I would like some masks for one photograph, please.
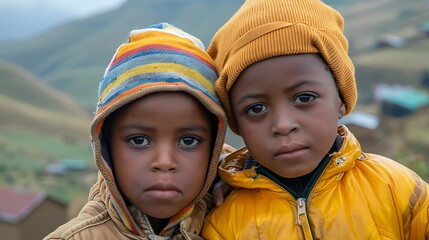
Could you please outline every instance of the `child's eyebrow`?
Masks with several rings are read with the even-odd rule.
[[[295,84],[292,85],[287,88],[289,90],[293,90],[305,85],[316,86],[322,86],[323,84],[321,82],[310,80],[305,79],[305,80],[300,81]]]
[[[152,131],[153,131],[153,128],[152,127],[146,126],[139,124],[128,124],[119,128],[119,131],[135,130]]]
[[[146,131],[154,131],[154,128],[152,127],[146,126],[139,124],[129,124],[119,128],[119,131],[135,130]],[[188,126],[179,128],[178,131],[182,132],[193,131],[198,131],[209,132],[210,130],[210,129],[201,125],[196,124],[194,125]]]
[[[237,105],[241,103],[242,102],[243,102],[247,99],[251,99],[263,97],[266,94],[253,93],[255,94],[249,93],[251,94],[246,94],[240,98],[238,100],[235,104],[237,104]]]
[[[192,125],[194,126],[184,127],[179,129],[179,131],[185,132],[190,131],[199,131],[208,132],[211,130],[206,127],[199,125]]]
[[[306,86],[304,85],[311,86],[320,86],[324,85],[320,82],[311,80],[304,80],[297,82],[297,83],[287,87],[286,91],[289,91],[294,90],[302,86]],[[237,104],[239,104],[247,99],[250,99],[263,97],[268,94],[264,93],[259,93],[255,92],[257,93],[252,93],[246,94],[239,99],[236,103]]]

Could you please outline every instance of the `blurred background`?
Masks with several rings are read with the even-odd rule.
[[[40,239],[58,226],[77,214],[86,201],[89,189],[96,179],[97,169],[94,163],[89,142],[89,126],[96,103],[97,87],[114,51],[124,41],[131,30],[146,27],[157,22],[169,22],[199,37],[207,46],[215,32],[242,4],[243,0],[144,0],[81,0],[67,1],[45,0],[0,1],[0,235],[6,239]],[[428,182],[429,175],[429,1],[425,0],[348,0],[324,0],[343,14],[345,21],[345,32],[349,40],[351,57],[356,66],[357,83],[359,91],[359,101],[355,111],[341,120],[343,124],[347,125],[361,141],[364,151],[378,153],[392,158],[414,170]],[[244,145],[237,135],[229,133],[226,141],[237,148]]]

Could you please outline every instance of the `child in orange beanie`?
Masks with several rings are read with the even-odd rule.
[[[202,237],[210,239],[428,239],[429,185],[408,168],[390,159],[377,155],[363,152],[358,141],[345,126],[338,126],[338,120],[353,110],[357,100],[357,93],[353,64],[348,54],[348,44],[343,32],[343,18],[339,13],[319,0],[247,0],[231,19],[216,33],[208,49],[220,74],[214,87],[225,109],[230,128],[242,137],[247,146],[227,156],[220,166],[219,173],[225,182],[234,188],[223,204],[213,210],[205,220]]]

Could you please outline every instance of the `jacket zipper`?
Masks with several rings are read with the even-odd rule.
[[[313,240],[311,239],[313,239],[312,235],[311,230],[307,216],[306,201],[306,199],[304,198],[298,198],[297,200],[296,198],[297,210],[297,224],[301,226],[305,239]]]
[[[269,178],[275,183],[285,190],[287,192],[292,195],[296,202],[297,210],[297,224],[301,226],[304,235],[304,239],[313,240],[312,232],[311,229],[307,214],[307,200],[314,186],[319,179],[319,178],[323,173],[326,167],[330,161],[330,157],[327,155],[322,161],[321,165],[313,176],[310,180],[302,195],[306,197],[302,197],[279,181],[277,178],[266,169],[262,167],[257,168],[257,172],[264,175]]]
[[[270,172],[263,168],[258,168],[258,172],[268,177],[269,178],[280,187],[282,188],[287,192],[292,195],[296,202],[297,212],[297,216],[296,221],[297,225],[300,225],[303,232],[304,238],[307,240],[311,240],[313,239],[309,222],[307,215],[306,198],[301,197],[295,192],[283,184],[274,177]],[[310,191],[309,190],[305,196],[308,196]]]

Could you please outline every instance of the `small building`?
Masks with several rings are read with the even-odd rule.
[[[429,21],[423,21],[421,22],[420,22],[418,26],[418,30],[421,34],[421,35],[425,37],[429,37]]]
[[[384,84],[379,84],[375,86],[373,93],[374,98],[380,107],[379,117],[399,118],[406,117],[417,112],[426,107],[429,107],[429,93],[427,92],[418,90],[410,86],[403,85],[397,84],[392,85]]]
[[[402,91],[394,91],[384,95],[381,104],[381,114],[392,117],[397,118],[405,117],[410,115],[416,112],[422,108],[429,106],[429,96],[427,93],[415,90],[415,89],[405,89]]]
[[[355,111],[345,116],[339,120],[339,124],[345,125],[353,134],[359,141],[364,152],[368,152],[380,154],[385,155],[390,155],[391,150],[386,148],[384,145],[380,145],[381,142],[383,142],[382,137],[379,130],[380,121],[378,117],[374,115],[362,112]]]
[[[60,176],[64,176],[66,171],[65,170],[63,165],[59,164],[50,164],[45,167],[45,172],[49,174],[49,175]]]
[[[427,88],[425,89],[429,89],[429,70],[424,70],[422,74],[421,83],[422,87]]]
[[[21,189],[5,186],[0,186],[0,233],[1,239],[14,240],[18,240],[41,239],[57,228],[57,227],[66,222],[67,218],[67,208],[66,204],[60,202],[43,193],[39,193]]]
[[[377,40],[375,46],[378,48],[390,47],[395,48],[400,48],[404,47],[405,43],[405,39],[399,36],[390,35]]]
[[[74,159],[64,159],[60,161],[60,163],[64,168],[67,171],[83,171],[87,170],[88,166],[88,165],[84,160]]]
[[[58,163],[52,164],[48,164],[45,168],[45,172],[50,175],[59,176],[63,176],[70,172],[80,172],[88,170],[89,166],[88,165],[84,160],[72,159],[63,159]]]
[[[359,141],[360,144],[363,151],[367,153],[373,153],[382,155],[387,157],[394,158],[398,148],[400,146],[400,142],[397,138],[391,137],[385,137],[387,136],[385,128],[387,123],[382,121],[383,119],[375,115],[357,111],[349,114],[340,119],[339,123],[347,126],[347,127]]]
[[[359,130],[364,129],[370,131],[368,132],[373,132],[379,125],[379,120],[377,116],[370,114],[362,112],[353,112],[348,115],[344,116],[343,118],[339,120],[339,123],[350,127],[355,126],[359,128]]]

